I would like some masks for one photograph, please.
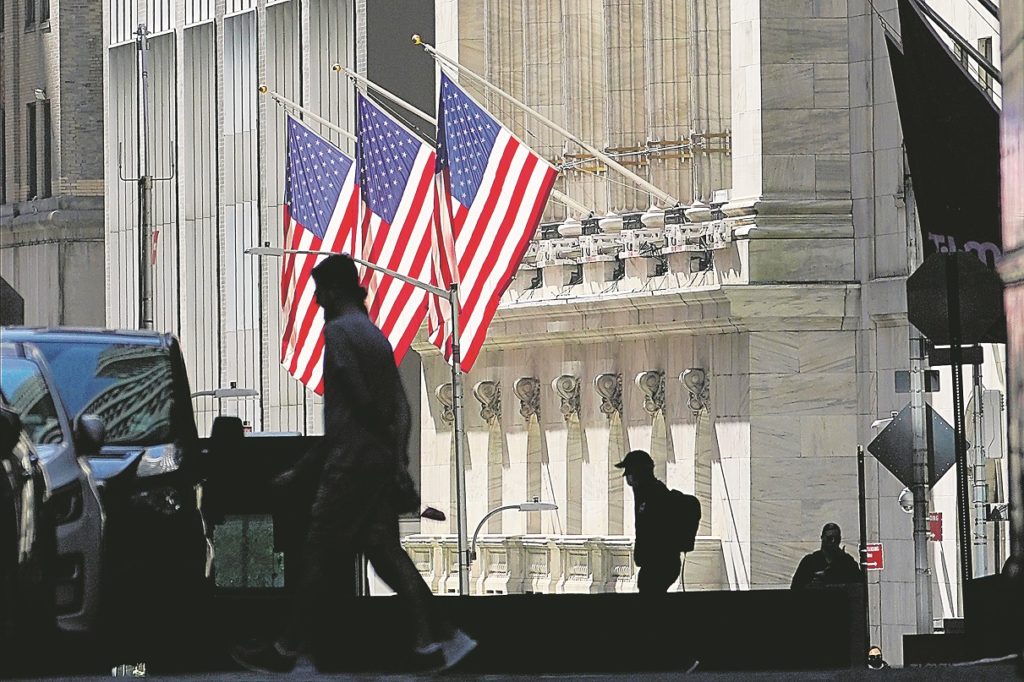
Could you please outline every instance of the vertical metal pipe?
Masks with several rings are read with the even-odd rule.
[[[456,478],[459,573],[459,595],[469,594],[469,566],[470,562],[468,540],[464,445],[464,429],[463,392],[460,347],[460,334],[458,284],[452,284],[449,293],[453,328],[452,337],[452,374]]]
[[[149,170],[149,158],[148,147],[149,143],[148,46],[148,30],[145,24],[139,24],[137,31],[138,86],[137,101],[138,106],[137,117],[138,125],[137,134],[139,142],[138,153],[139,172],[138,176],[139,208],[139,324],[140,329],[152,329],[153,325],[151,249],[151,201],[152,179]]]
[[[911,487],[913,496],[913,528],[915,575],[916,634],[931,634],[933,626],[930,561],[928,554],[928,533],[927,529],[928,507],[929,441],[930,429],[926,430],[927,413],[925,404],[924,375],[925,340],[914,327],[910,326],[911,405],[913,483]],[[907,160],[904,154],[904,181],[905,219],[907,242],[908,274],[914,272],[921,262],[921,251],[917,236],[916,203]]]
[[[988,493],[987,488],[985,438],[983,421],[984,413],[981,363],[973,365],[973,438],[974,462],[973,467],[974,535],[973,539],[974,551],[974,577],[982,577],[988,574],[987,552],[988,548],[987,533],[987,511]],[[982,347],[974,346],[980,354]]]
[[[926,433],[926,411],[924,397],[924,339],[912,327],[911,346],[911,408],[913,439],[912,459],[913,463],[913,535],[914,543],[916,614],[917,634],[930,634],[933,628],[932,615],[931,574],[929,565],[927,524],[928,508],[929,439]]]
[[[968,479],[965,434],[963,390],[963,362],[961,341],[962,333],[960,318],[960,295],[957,256],[947,256],[946,282],[950,332],[953,387],[953,409],[955,440],[957,496],[956,498],[958,539],[961,583],[964,590],[973,577],[972,568],[970,518],[970,507],[968,501]]]
[[[867,646],[870,641],[870,611],[868,597],[867,558],[867,534],[865,461],[864,446],[858,443],[857,450],[858,482],[859,539],[859,560],[862,576],[862,590],[863,594],[865,646],[861,650],[862,663],[866,665]]]

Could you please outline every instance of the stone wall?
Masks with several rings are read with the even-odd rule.
[[[4,187],[4,202],[0,207],[0,273],[25,298],[25,324],[101,326],[105,323],[105,297],[103,251],[103,161],[102,4],[80,0],[51,1],[49,18],[42,17],[38,3],[33,21],[26,14],[27,2],[4,3],[4,30],[0,35],[0,105],[4,119],[4,166],[0,180]],[[44,188],[45,159],[37,156],[38,184],[34,196],[30,194],[28,153],[30,144],[43,154],[43,118],[38,118],[35,140],[28,140],[27,106],[40,107],[48,103],[50,120],[49,195]]]

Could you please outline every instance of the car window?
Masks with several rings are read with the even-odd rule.
[[[106,428],[105,443],[111,445],[150,445],[172,441],[172,422],[174,410],[174,388],[171,356],[167,348],[137,344],[82,342],[58,342],[33,339],[33,343],[46,357],[64,404],[73,418],[83,414],[95,414],[103,420]]]
[[[31,441],[35,444],[53,444],[63,442],[63,436],[53,397],[48,388],[38,366],[30,360],[12,357],[4,357],[0,371],[0,384],[11,408],[19,414],[25,431]]]

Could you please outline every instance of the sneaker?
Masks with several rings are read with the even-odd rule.
[[[440,670],[446,670],[451,668],[457,664],[476,648],[477,642],[471,638],[463,631],[459,628],[450,639],[440,643],[444,658],[444,666]]]
[[[257,648],[253,648],[242,645],[235,646],[231,652],[231,657],[237,664],[250,671],[264,673],[289,673],[294,669],[298,655],[290,652],[282,652],[276,643],[267,643]]]
[[[443,649],[440,643],[433,643],[424,647],[418,647],[413,650],[411,661],[412,670],[415,672],[435,672],[445,669],[445,661]]]

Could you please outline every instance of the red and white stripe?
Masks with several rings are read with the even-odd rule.
[[[487,329],[496,312],[502,295],[511,282],[533,236],[557,175],[557,170],[531,150],[503,127],[490,154],[480,191],[471,206],[464,206],[445,188],[441,210],[447,210],[454,241],[454,258],[458,266],[461,364],[463,371],[470,371],[485,340]],[[441,349],[447,359],[451,359],[451,324],[446,302],[434,301],[429,329],[431,341]],[[446,251],[442,243],[436,247],[438,251]],[[445,322],[438,326],[438,318]]]
[[[431,249],[436,201],[433,185],[435,161],[435,151],[424,143],[418,150],[411,175],[394,218],[394,222],[390,224],[365,208],[365,241],[362,252],[362,259],[423,282],[431,280]],[[416,334],[427,312],[427,291],[384,274],[368,270],[361,277],[369,292],[367,306],[370,316],[389,340],[394,350],[396,362],[400,362]]]
[[[323,394],[322,366],[323,362],[323,312],[313,296],[315,287],[311,274],[313,267],[327,256],[310,254],[285,254],[282,266],[281,289],[281,305],[284,316],[281,352],[282,364],[288,372],[304,385],[318,394]],[[359,219],[359,189],[355,182],[356,164],[353,162],[323,240],[304,228],[290,217],[288,205],[284,206],[284,237],[283,248],[290,249],[338,252],[357,254],[362,250],[362,230],[356,229]]]

